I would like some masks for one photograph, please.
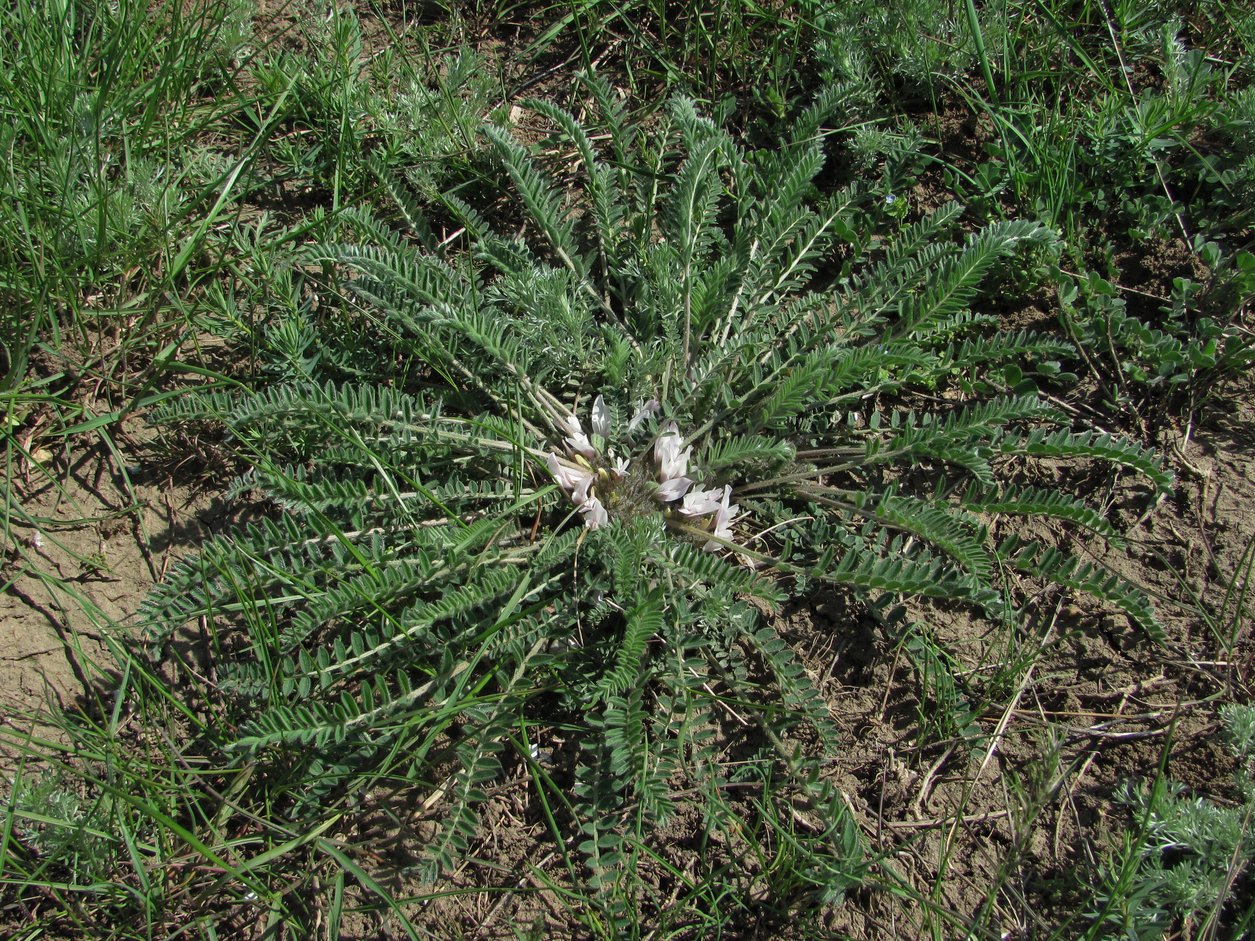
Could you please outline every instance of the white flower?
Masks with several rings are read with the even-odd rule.
[[[610,436],[610,418],[608,408],[603,397],[599,394],[594,401],[591,416],[591,423],[594,434],[598,435],[604,440],[608,440]]]
[[[563,460],[553,453],[546,455],[546,462],[548,469],[560,486],[570,494],[574,503],[581,506],[588,498],[589,490],[595,479],[593,472],[571,462]]]
[[[557,454],[549,453],[546,457],[546,465],[551,474],[562,487],[570,490],[574,485],[574,479],[572,475],[574,468],[561,462]]]
[[[612,463],[612,468],[615,475],[620,478],[624,477],[629,469],[630,463],[627,458],[616,458],[612,451],[608,455]]]
[[[717,538],[730,541],[732,537],[732,532],[730,526],[731,521],[739,511],[739,505],[730,504],[731,490],[730,485],[725,485],[721,500],[715,514],[713,535]],[[712,540],[705,544],[704,549],[708,551],[715,551],[720,548],[720,544]]]
[[[682,440],[674,423],[670,423],[664,431],[655,441],[655,462],[659,469],[660,482],[665,484],[668,480],[685,477],[688,466],[688,460],[692,450],[691,446],[681,451]]]
[[[594,496],[586,500],[579,508],[579,512],[585,515],[585,527],[591,529],[596,529],[608,523],[608,515],[600,500]]]
[[[714,513],[720,508],[721,491],[714,489],[703,490],[697,489],[689,492],[685,495],[680,512],[688,516],[702,516]]]
[[[627,430],[629,434],[633,433],[646,418],[651,415],[656,415],[660,410],[660,402],[656,399],[650,399],[636,410],[632,418],[628,423]]]
[[[580,477],[571,495],[572,500],[577,506],[581,506],[587,502],[590,498],[591,487],[595,481],[595,477],[591,472],[586,475]],[[596,499],[594,496],[590,499]]]
[[[663,482],[655,493],[655,499],[661,502],[669,502],[681,498],[692,485],[693,481],[685,476],[668,479]]]
[[[568,435],[564,440],[572,450],[581,453],[586,457],[591,458],[596,455],[596,451],[585,434],[577,417],[572,415],[564,419]]]

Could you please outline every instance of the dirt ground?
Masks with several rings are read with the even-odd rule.
[[[26,731],[45,729],[32,718],[40,712],[73,706],[107,688],[112,662],[107,645],[127,640],[126,623],[153,584],[174,563],[229,520],[224,498],[206,489],[199,475],[188,473],[182,482],[171,476],[169,460],[156,461],[140,442],[150,436],[137,416],[111,435],[116,451],[100,440],[81,435],[60,452],[38,447],[31,455],[42,462],[18,468],[12,496],[36,525],[15,524],[3,551],[4,590],[0,597],[0,720],[9,728],[5,738],[11,742]],[[14,750],[0,748],[0,753],[12,759]]]
[[[1028,675],[1018,675],[1006,705],[976,713],[983,740],[975,750],[958,739],[929,741],[917,721],[924,708],[904,658],[880,637],[849,637],[813,663],[826,666],[833,712],[849,743],[848,757],[836,773],[885,864],[885,880],[902,879],[919,890],[940,886],[933,899],[949,911],[974,916],[984,906],[998,913],[1004,938],[1038,938],[1060,923],[1077,872],[1095,872],[1100,847],[1114,848],[1133,821],[1111,798],[1126,782],[1153,778],[1164,758],[1167,774],[1197,797],[1230,801],[1234,763],[1219,741],[1216,708],[1221,701],[1250,701],[1255,659],[1249,616],[1222,611],[1229,585],[1245,580],[1246,552],[1255,534],[1255,413],[1248,388],[1224,397],[1184,445],[1178,436],[1169,456],[1178,477],[1177,491],[1131,530],[1127,552],[1110,551],[1100,560],[1152,594],[1166,633],[1158,645],[1121,613],[1091,600],[1051,591],[1037,598],[1036,615],[1018,650],[1040,657]],[[1020,651],[992,648],[980,624],[936,610],[923,619],[945,649],[962,657],[958,676],[992,675]],[[842,910],[843,928],[855,937],[900,936],[910,907],[881,895]],[[991,897],[987,888],[1011,873],[1002,897]],[[817,637],[831,637],[831,622],[810,625]]]

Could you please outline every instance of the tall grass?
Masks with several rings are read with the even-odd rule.
[[[46,338],[49,349],[67,346],[87,359],[88,374],[107,376],[119,355],[107,345],[122,321],[158,308],[164,291],[176,290],[188,276],[198,234],[189,223],[205,219],[207,207],[230,195],[237,172],[217,164],[199,137],[244,102],[233,94],[234,51],[229,44],[230,5],[173,3],[157,8],[130,0],[109,5],[52,0],[10,6],[0,13],[0,26],[10,38],[0,61],[0,140],[5,154],[0,205],[0,251],[11,338],[5,388],[13,389],[24,377],[35,338]],[[140,342],[154,340],[141,331]]]
[[[211,227],[236,201],[246,156],[224,157],[208,146],[207,134],[246,102],[233,86],[243,34],[235,4],[47,1],[7,5],[0,13],[0,28],[8,39],[0,53],[0,312],[0,399],[3,403],[6,497],[1,525],[8,546],[25,557],[28,568],[40,568],[12,527],[39,525],[21,506],[17,472],[30,472],[38,485],[58,486],[51,460],[93,436],[112,449],[111,424],[153,387],[157,373],[170,365],[193,327],[183,298],[222,261],[204,253]],[[118,473],[126,479],[125,461],[118,460]]]

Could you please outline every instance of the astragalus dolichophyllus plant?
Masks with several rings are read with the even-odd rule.
[[[245,397],[208,396],[171,407],[166,418],[225,413],[231,432],[257,459],[249,480],[285,509],[281,516],[209,543],[150,599],[144,612],[155,644],[200,617],[219,641],[220,746],[234,762],[267,768],[283,783],[273,811],[309,823],[364,805],[388,781],[394,816],[438,820],[414,847],[432,875],[461,858],[486,854],[477,813],[510,780],[526,775],[530,813],[551,833],[566,876],[596,903],[579,911],[608,931],[689,910],[744,903],[766,891],[782,904],[831,903],[860,878],[863,862],[856,818],[823,773],[839,743],[831,710],[772,618],[783,603],[825,586],[877,607],[912,597],[943,599],[999,621],[1017,616],[1010,571],[1090,591],[1153,630],[1155,616],[1139,592],[1056,545],[994,535],[995,521],[1011,513],[1039,517],[1119,542],[1114,526],[1078,497],[1017,482],[1034,461],[1098,461],[1166,487],[1160,464],[1130,443],[1066,423],[1024,377],[1048,375],[1066,347],[1033,332],[1002,332],[982,307],[981,286],[996,269],[1050,248],[1050,234],[1031,222],[1006,222],[960,236],[957,205],[881,232],[859,187],[821,193],[823,97],[800,118],[777,150],[749,152],[682,98],[642,130],[602,81],[584,80],[589,116],[582,121],[547,101],[527,104],[554,129],[544,160],[501,126],[483,130],[498,158],[507,211],[444,195],[461,234],[439,240],[396,178],[386,177],[411,233],[359,218],[366,240],[319,247],[314,260],[340,275],[355,326],[282,382]]]

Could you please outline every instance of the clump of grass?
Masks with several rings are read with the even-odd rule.
[[[93,436],[111,449],[113,422],[148,392],[193,329],[182,298],[220,262],[202,255],[210,231],[238,196],[245,158],[223,162],[201,143],[202,135],[243,104],[232,90],[241,35],[237,6],[138,3],[94,4],[67,1],[13,5],[0,13],[0,27],[10,39],[0,60],[0,141],[7,158],[0,174],[0,353],[6,495],[2,524],[7,544],[24,558],[28,570],[41,570],[42,562],[26,553],[26,541],[40,526],[21,506],[22,476],[57,488],[54,457],[72,453],[81,435]]]

